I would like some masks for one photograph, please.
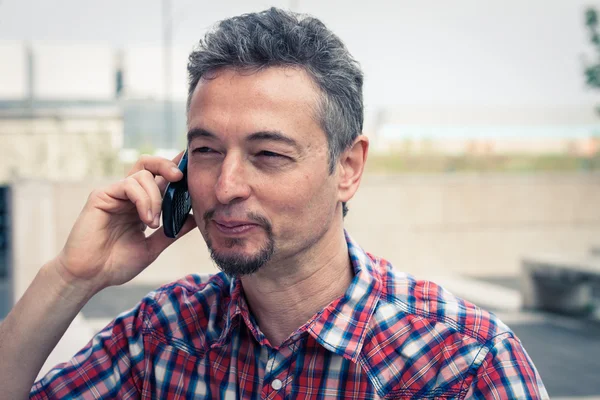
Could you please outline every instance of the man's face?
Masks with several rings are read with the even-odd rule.
[[[188,182],[196,222],[218,265],[226,272],[233,275],[253,273],[263,264],[298,263],[309,259],[316,245],[340,233],[332,231],[338,205],[337,174],[329,174],[327,138],[316,118],[318,92],[309,76],[301,69],[286,67],[272,67],[256,72],[221,69],[208,79],[199,81],[192,97],[189,113],[189,149]]]

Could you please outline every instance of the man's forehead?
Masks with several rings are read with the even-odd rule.
[[[226,67],[214,70],[200,79],[192,95],[190,113],[197,102],[215,101],[221,99],[229,101],[242,100],[246,99],[252,102],[271,102],[275,104],[288,103],[304,103],[311,108],[315,108],[316,103],[319,99],[320,90],[310,75],[302,67],[288,66],[275,66],[260,69],[252,68],[238,68]],[[226,97],[232,95],[236,97]]]
[[[261,131],[271,132],[275,131],[282,132],[293,137],[293,131],[300,130],[304,127],[314,130],[320,128],[317,103],[319,97],[312,80],[303,69],[287,67],[271,67],[258,70],[224,68],[214,72],[199,82],[191,99],[188,122],[189,130],[201,129],[219,135],[225,126],[237,132],[241,131],[249,134]]]

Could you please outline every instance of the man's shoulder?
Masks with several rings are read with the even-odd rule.
[[[211,275],[190,274],[178,280],[162,286],[148,294],[142,301],[142,309],[144,320],[143,329],[145,333],[161,337],[170,342],[174,340],[182,343],[186,343],[197,350],[204,348],[212,342],[217,340],[221,333],[222,323],[225,319],[230,301],[231,278],[222,273]]]
[[[443,393],[461,398],[476,375],[486,356],[503,340],[512,340],[513,335],[509,328],[490,312],[454,295],[436,283],[418,279],[408,274],[396,270],[386,261],[372,257],[381,287],[379,300],[373,313],[361,352],[362,361],[370,370],[382,393],[409,396],[426,392],[431,395]]]
[[[381,298],[374,315],[374,323],[388,323],[394,319],[403,320],[415,330],[424,325],[449,334],[462,336],[466,339],[473,340],[480,344],[488,344],[499,336],[512,335],[511,329],[492,313],[470,302],[455,295],[436,283],[428,280],[420,280],[413,276],[393,268],[386,260],[377,259],[381,266],[381,279],[382,287]]]

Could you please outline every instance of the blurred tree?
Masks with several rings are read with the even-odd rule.
[[[585,26],[587,27],[591,42],[600,56],[600,34],[598,31],[598,12],[593,8],[589,8],[585,10]],[[597,59],[595,64],[585,66],[585,79],[588,86],[595,88],[600,88],[600,63]]]
[[[587,85],[592,88],[600,89],[600,33],[598,23],[598,14],[595,8],[587,8],[585,12],[585,24],[588,30],[590,40],[596,51],[595,63],[586,65],[584,72]]]
[[[596,9],[590,7],[585,10],[585,24],[588,30],[590,41],[594,47],[596,52],[595,63],[586,65],[584,72],[587,85],[591,88],[596,89],[600,89],[600,34],[598,17],[598,13]],[[595,148],[592,155],[593,161],[590,165],[600,164],[600,148]],[[596,106],[596,112],[600,114],[600,107]]]
[[[120,98],[123,94],[124,85],[124,81],[123,70],[118,68],[115,74],[115,92],[116,98]]]

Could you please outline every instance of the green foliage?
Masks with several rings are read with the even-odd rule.
[[[600,87],[600,36],[598,16],[597,11],[591,7],[585,10],[585,24],[588,31],[590,41],[596,51],[595,63],[586,65],[584,71],[585,80],[587,85],[592,88],[599,89]]]

